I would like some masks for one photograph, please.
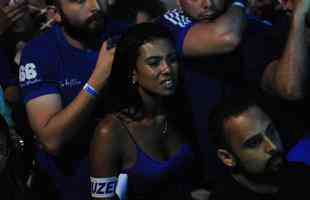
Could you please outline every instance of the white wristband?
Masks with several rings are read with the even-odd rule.
[[[245,4],[242,3],[238,1],[239,2],[233,2],[232,5],[237,6],[242,8],[246,8]]]
[[[117,183],[117,177],[102,178],[98,178],[90,177],[91,183],[91,196],[95,198],[110,198],[115,196],[115,192]]]
[[[120,200],[126,200],[127,191],[128,185],[128,175],[126,174],[121,173],[118,177],[118,182],[116,188],[116,193]]]
[[[98,94],[97,92],[90,84],[86,83],[83,88],[84,91],[91,96],[95,98],[96,96],[97,98]]]

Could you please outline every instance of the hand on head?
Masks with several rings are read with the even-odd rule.
[[[98,84],[100,89],[101,88],[100,86],[104,84],[106,81],[106,80],[110,75],[115,52],[115,47],[110,49],[108,49],[108,43],[106,40],[102,45],[100,50],[98,58],[95,69],[90,79],[90,84],[95,88],[98,90]]]

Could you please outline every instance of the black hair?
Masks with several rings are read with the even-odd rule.
[[[112,5],[111,6],[109,14],[112,18],[120,20],[126,20],[133,21],[136,19],[138,12],[144,12],[149,15],[152,19],[154,19],[160,16],[165,13],[167,9],[165,5],[162,1],[158,0],[134,0],[128,1],[120,0],[116,0],[114,4]]]
[[[225,98],[213,108],[209,115],[208,120],[208,135],[211,141],[215,146],[217,148],[221,148],[230,149],[230,144],[227,140],[226,134],[225,133],[224,124],[227,119],[238,116],[246,111],[251,107],[257,105],[257,103],[254,99],[252,95],[246,93],[239,93]]]
[[[136,0],[136,12],[142,11],[149,15],[152,19],[154,19],[164,14],[167,10],[166,6],[162,1],[158,0],[151,0],[147,1],[143,0]]]
[[[60,0],[47,0],[45,1],[46,5],[51,6],[59,6],[60,4]]]
[[[135,25],[128,29],[127,33],[123,35],[123,36],[118,43],[116,49],[110,77],[110,87],[112,96],[119,97],[120,102],[117,103],[119,108],[116,109],[127,107],[134,105],[139,105],[141,102],[140,96],[138,95],[137,90],[132,83],[132,77],[134,68],[139,55],[139,51],[141,46],[146,43],[157,39],[164,38],[170,40],[170,34],[164,29],[158,25],[150,23],[143,23],[141,24]]]
[[[143,23],[132,26],[121,39],[117,45],[109,81],[109,90],[114,100],[112,100],[113,104],[111,112],[117,112],[124,110],[129,117],[135,120],[137,120],[143,117],[142,100],[136,88],[136,84],[132,84],[132,78],[134,67],[136,67],[136,62],[138,58],[140,47],[144,44],[159,39],[166,39],[170,41],[174,44],[170,34],[166,29],[157,24],[151,23]],[[192,124],[192,113],[189,107],[188,98],[184,92],[183,84],[182,67],[179,67],[178,86],[174,95],[164,98],[164,105],[165,109],[168,113],[169,120],[176,125],[183,131],[191,134],[193,133]]]
[[[111,112],[114,113],[121,113],[134,121],[138,121],[144,118],[144,113],[141,96],[139,94],[136,85],[132,83],[132,79],[133,71],[136,66],[136,63],[139,56],[141,45],[160,39],[167,39],[174,47],[174,43],[169,31],[157,24],[153,23],[140,23],[129,28],[127,33],[122,36],[116,47],[110,78],[108,84],[110,93],[109,98],[114,98]],[[189,99],[185,92],[184,85],[183,69],[179,58],[179,62],[177,87],[174,95],[163,97],[163,106],[166,112],[169,123],[178,130],[180,135],[191,147],[197,156],[197,166],[203,166],[198,158],[201,158],[202,153],[199,146],[196,132],[193,127],[192,111],[190,106]]]

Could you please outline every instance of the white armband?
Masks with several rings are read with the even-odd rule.
[[[128,175],[123,173],[121,173],[118,177],[118,182],[116,188],[116,193],[120,200],[126,200],[127,195],[128,181]]]
[[[117,183],[117,177],[101,178],[90,177],[91,183],[91,196],[95,198],[110,198],[115,196],[115,192]]]
[[[83,90],[89,95],[94,98],[98,96],[98,92],[89,84],[87,83],[83,86]]]
[[[233,2],[232,5],[243,8],[246,8],[245,4],[244,4],[240,2]]]

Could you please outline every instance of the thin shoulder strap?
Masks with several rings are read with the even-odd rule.
[[[129,136],[135,145],[139,147],[129,128],[128,127],[124,122],[119,115],[120,114],[112,114],[112,117],[117,120],[126,131]]]

